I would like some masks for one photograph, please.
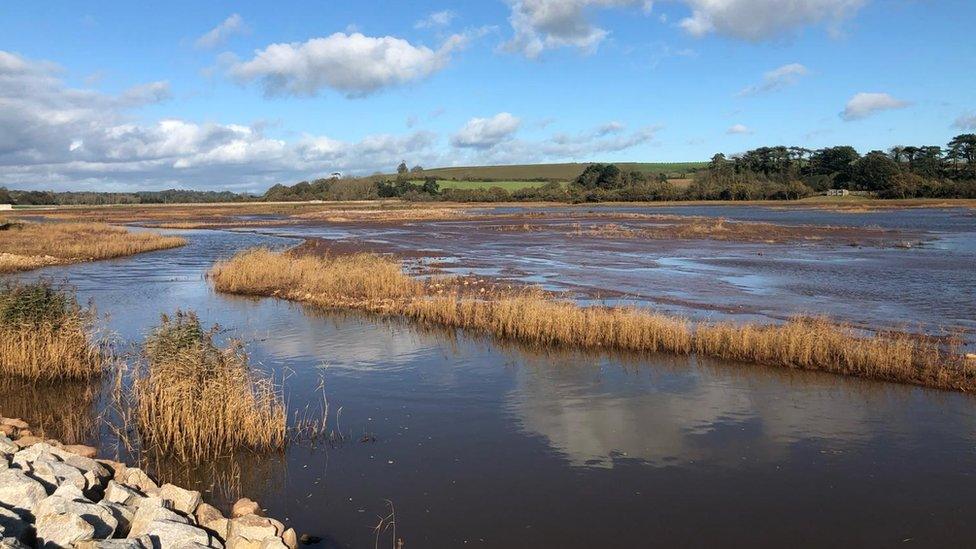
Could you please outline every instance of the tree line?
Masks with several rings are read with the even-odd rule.
[[[143,191],[126,193],[106,192],[66,192],[9,190],[0,186],[0,204],[10,204],[26,206],[35,205],[107,205],[130,204],[162,204],[236,202],[256,199],[256,197],[244,194],[239,194],[228,191],[198,191],[175,189],[160,191]]]

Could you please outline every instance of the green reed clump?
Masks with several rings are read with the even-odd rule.
[[[146,339],[144,351],[145,361],[136,374],[135,387],[138,427],[144,441],[150,446],[185,460],[207,459],[230,453],[238,449],[269,450],[283,447],[286,442],[286,411],[281,390],[272,379],[253,370],[240,344],[235,342],[222,349],[214,343],[216,327],[205,331],[195,313],[178,311],[173,317],[163,315],[160,323]]]
[[[46,381],[91,379],[101,374],[104,367],[104,360],[99,346],[93,339],[94,313],[80,306],[73,291],[68,288],[57,286],[46,280],[26,283],[7,283],[0,286],[0,373],[16,377]]]

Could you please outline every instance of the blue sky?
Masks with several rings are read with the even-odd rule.
[[[402,159],[425,166],[576,161],[687,161],[773,144],[819,146],[848,143],[863,151],[900,144],[944,144],[952,135],[976,130],[976,49],[970,27],[976,16],[976,3],[965,0],[490,0],[475,2],[191,2],[5,3],[0,17],[0,184],[13,188],[122,190],[172,187],[261,191],[268,186],[339,171],[355,174],[389,171]]]

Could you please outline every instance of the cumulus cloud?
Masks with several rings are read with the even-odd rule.
[[[350,97],[362,97],[382,89],[425,79],[444,68],[451,59],[451,53],[466,44],[467,36],[459,34],[452,35],[436,50],[412,44],[406,40],[390,36],[371,37],[358,33],[336,33],[328,37],[311,39],[303,43],[278,43],[257,51],[251,60],[233,63],[229,73],[241,83],[259,81],[268,96],[284,95],[313,96],[327,88],[341,92]]]
[[[421,131],[402,136],[377,135],[350,142],[309,134],[291,143],[265,135],[263,124],[248,125],[205,123],[166,118],[150,124],[135,123],[131,110],[169,97],[169,86],[160,82],[137,86],[117,95],[67,87],[57,75],[59,70],[54,64],[29,60],[0,50],[0,185],[21,188],[139,188],[169,186],[202,188],[235,184],[265,186],[278,181],[292,181],[336,170],[359,173],[391,168],[403,157],[430,165],[439,158],[433,148],[437,135]]]
[[[882,111],[904,108],[909,106],[909,102],[897,99],[886,93],[857,93],[848,102],[843,112],[840,114],[841,118],[847,121],[862,119]]]
[[[967,113],[959,116],[954,122],[953,127],[961,130],[970,131],[976,131],[976,113]]]
[[[235,34],[247,32],[247,27],[243,19],[240,15],[235,13],[231,15],[214,28],[197,38],[195,44],[197,48],[204,49],[214,48],[224,42],[231,36]]]
[[[587,17],[589,9],[619,7],[640,4],[644,5],[646,10],[650,10],[650,3],[633,0],[508,0],[511,8],[509,20],[515,35],[502,46],[508,51],[520,53],[530,58],[536,58],[546,49],[569,46],[588,52],[592,51],[608,36],[608,31],[592,24]]]
[[[414,27],[418,29],[422,29],[444,27],[448,26],[457,16],[457,14],[450,10],[444,10],[429,14],[427,17],[416,22]]]
[[[712,33],[750,41],[760,41],[788,35],[804,26],[824,24],[835,33],[841,23],[859,11],[869,0],[681,0],[692,12],[677,24],[690,34],[699,38]],[[600,9],[642,6],[644,13],[650,13],[653,3],[649,1],[631,0],[507,0],[511,10],[509,19],[514,35],[502,48],[534,59],[547,49],[570,46],[588,52],[594,51],[610,32],[591,22],[592,12]],[[662,13],[660,20],[665,22],[667,17]]]
[[[745,135],[753,133],[752,129],[742,124],[736,124],[727,129],[726,133],[730,135]]]
[[[503,112],[488,118],[472,118],[456,133],[451,137],[451,144],[456,147],[465,148],[485,149],[493,147],[506,140],[511,138],[521,125],[521,120],[509,113]]]
[[[834,29],[843,21],[854,14],[866,4],[869,0],[683,0],[693,12],[680,22],[680,26],[691,35],[700,37],[712,33],[716,33],[735,38],[753,41],[760,41],[787,35],[800,27],[825,23]]]
[[[747,87],[740,91],[737,95],[741,97],[754,95],[777,90],[796,84],[801,78],[809,73],[808,69],[804,65],[797,63],[791,63],[777,68],[765,73],[761,83]]]

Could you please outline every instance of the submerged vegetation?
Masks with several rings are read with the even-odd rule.
[[[177,247],[186,244],[182,237],[166,236],[149,232],[133,232],[123,228],[99,223],[10,223],[0,227],[0,274],[28,270],[46,266],[120,257],[146,252]]]
[[[93,311],[80,307],[72,290],[57,287],[46,281],[30,283],[8,283],[0,287],[0,375],[39,381],[86,380],[94,378],[102,373],[104,361],[100,347],[94,340],[92,334],[94,316]]]
[[[252,369],[240,344],[232,343],[224,349],[214,343],[215,329],[205,330],[194,313],[178,312],[173,317],[163,316],[160,323],[147,338],[145,346],[145,363],[137,372],[135,384],[136,412],[139,432],[144,444],[184,459],[201,459],[219,457],[238,449],[271,450],[283,447],[286,442],[286,413],[281,388],[270,378],[262,375]]]
[[[333,308],[351,308],[382,314],[403,316],[429,324],[464,329],[528,343],[630,351],[690,354],[754,362],[772,366],[814,370],[956,390],[976,390],[976,366],[933,343],[906,335],[859,336],[852,328],[822,319],[797,318],[781,325],[759,326],[730,323],[693,323],[688,320],[628,307],[583,307],[537,290],[498,290],[467,292],[449,280],[418,280],[406,274],[397,260],[370,254],[316,257],[258,249],[243,252],[214,266],[210,275],[218,291],[240,294],[274,296]]]

